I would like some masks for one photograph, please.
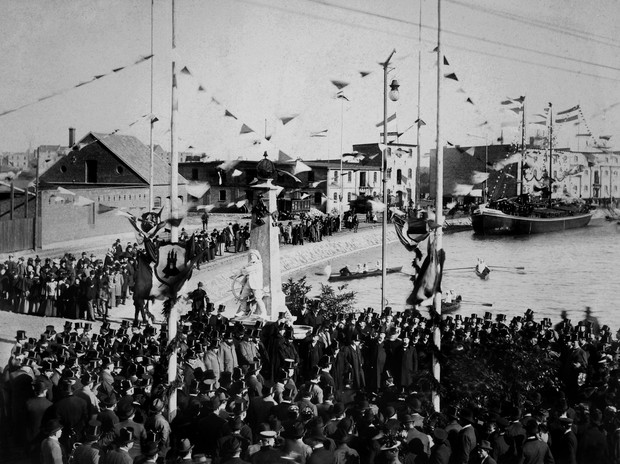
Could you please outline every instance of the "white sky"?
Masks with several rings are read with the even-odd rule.
[[[400,0],[176,0],[177,49],[175,54],[177,70],[187,65],[193,76],[179,76],[178,149],[192,147],[218,157],[256,157],[266,149],[308,159],[339,156],[341,142],[346,153],[354,143],[378,142],[380,129],[374,126],[383,118],[383,77],[380,63],[396,48],[390,79],[397,78],[401,85],[401,100],[389,104],[388,115],[397,112],[398,118],[388,129],[401,131],[412,125],[417,117],[419,1]],[[501,121],[518,121],[514,114],[502,112],[501,100],[525,95],[528,120],[552,101],[556,112],[580,104],[593,134],[620,137],[620,105],[602,113],[605,108],[620,101],[620,39],[615,37],[620,8],[618,0],[578,1],[574,0],[442,0],[442,47],[450,64],[443,73],[455,72],[460,81],[442,80],[442,138],[461,145],[480,144],[499,137]],[[2,40],[0,47],[0,113],[126,65],[150,53],[150,0],[0,0]],[[44,144],[67,144],[68,127],[76,127],[78,139],[90,131],[132,133],[148,144],[148,122],[128,126],[150,110],[150,65],[148,61],[0,118],[0,151],[17,151]],[[171,0],[155,0],[154,112],[160,121],[155,124],[154,140],[168,150],[170,143],[169,127],[171,66]],[[423,153],[434,147],[436,104],[436,53],[437,1],[422,0],[422,41],[421,116],[428,125],[421,129]],[[558,145],[577,147],[573,137],[577,127],[557,128]],[[334,99],[337,90],[329,81],[333,79],[351,82],[344,90],[350,102]],[[273,143],[256,145],[264,134],[265,121]],[[401,142],[415,143],[415,127],[402,136]],[[310,133],[328,128],[328,138],[309,138]],[[519,141],[515,130],[505,129],[505,141]],[[296,114],[300,115],[284,127],[277,118]],[[242,121],[256,131],[252,134],[239,135]],[[486,120],[493,126],[487,133],[480,125]],[[240,119],[224,118],[224,108]],[[206,93],[196,92],[199,84],[205,87]],[[362,79],[359,71],[373,72]],[[469,96],[476,106],[464,103]],[[214,96],[223,106],[212,103]]]

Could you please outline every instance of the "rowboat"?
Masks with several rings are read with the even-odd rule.
[[[442,315],[451,314],[459,310],[460,309],[461,301],[461,297],[459,294],[456,299],[448,304],[445,300],[442,300]]]
[[[338,273],[331,273],[327,281],[331,282],[352,280],[357,279],[375,276],[380,276],[382,273],[382,269],[379,268],[365,272],[356,272],[346,275],[342,275]],[[402,270],[402,265],[397,267],[391,267],[386,269],[387,274],[399,272]]]

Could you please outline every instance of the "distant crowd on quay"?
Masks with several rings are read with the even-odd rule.
[[[226,319],[223,306],[215,307],[201,285],[191,292],[192,309],[182,317],[177,338],[167,341],[167,328],[124,321],[118,326],[105,323],[97,334],[90,322],[66,322],[62,329],[50,325],[38,336],[18,329],[10,360],[3,370],[1,396],[2,449],[33,463],[143,463],[147,462],[276,463],[497,463],[620,463],[620,408],[617,335],[587,312],[585,320],[574,323],[565,317],[554,325],[548,317],[537,322],[531,309],[509,322],[504,314],[463,317],[425,317],[412,308],[396,314],[389,306],[380,314],[370,308],[360,313],[329,313],[320,301],[308,300],[296,312],[295,321],[281,313],[277,321],[248,326]],[[168,384],[167,366],[172,349],[178,350],[177,380]],[[434,356],[442,363],[442,386],[431,385],[429,378]],[[169,392],[176,391],[178,409],[169,421]],[[441,393],[441,411],[433,410],[430,391],[434,389]],[[294,324],[313,327],[303,339],[295,338]],[[497,380],[486,366],[498,361],[505,374]],[[433,334],[437,327],[442,333],[441,349],[434,345]]]
[[[118,238],[102,258],[82,251],[79,257],[72,253],[67,253],[60,257],[42,259],[37,256],[26,257],[9,255],[5,262],[0,262],[0,309],[24,314],[94,321],[96,318],[107,321],[110,309],[131,301],[136,309],[136,319],[144,313],[144,318],[154,319],[148,310],[148,301],[132,299],[134,285],[138,277],[137,255],[143,251],[138,243],[127,242],[124,246]],[[230,222],[225,228],[208,231],[209,214],[201,216],[202,229],[191,233],[182,228],[179,235],[180,242],[192,247],[195,254],[202,253],[202,258],[196,268],[229,253],[246,252],[249,248],[250,225]],[[319,242],[326,235],[331,235],[339,230],[340,222],[338,216],[326,215],[322,217],[306,217],[285,224],[279,223],[281,245],[302,245],[306,242]],[[352,229],[352,220],[345,225]]]

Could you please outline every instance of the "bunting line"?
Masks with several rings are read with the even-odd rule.
[[[60,95],[64,94],[76,88],[84,86],[102,78],[121,71],[128,68],[142,63],[152,58],[155,55],[148,55],[142,57],[130,64],[125,66],[114,68],[110,72],[103,74],[93,76],[91,79],[80,82],[70,87],[56,91],[32,101],[2,112],[0,112],[0,117],[7,115],[22,109],[54,97]]]

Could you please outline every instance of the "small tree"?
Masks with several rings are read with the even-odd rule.
[[[286,303],[292,314],[299,314],[303,304],[306,299],[306,295],[311,291],[312,286],[307,284],[306,279],[306,275],[295,282],[291,277],[282,286],[286,299]]]
[[[321,284],[321,292],[318,298],[321,306],[328,314],[330,318],[341,313],[347,313],[354,312],[354,304],[356,300],[356,292],[352,291],[346,292],[347,284],[337,287],[337,293],[331,285]]]

